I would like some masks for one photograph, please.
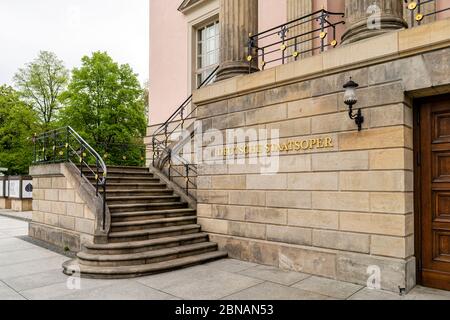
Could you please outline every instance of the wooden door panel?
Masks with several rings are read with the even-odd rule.
[[[450,142],[450,111],[448,110],[438,111],[441,109],[437,109],[433,114],[432,121],[433,134],[433,138],[432,142],[435,143]]]
[[[450,232],[446,231],[436,231],[434,234],[434,243],[433,247],[434,251],[434,255],[433,259],[437,262],[441,262],[445,264],[450,263]]]
[[[441,152],[433,150],[433,162],[432,166],[433,172],[433,182],[450,182],[450,152],[446,152],[446,151]]]
[[[450,192],[434,192],[433,195],[434,204],[433,217],[433,222],[439,222],[450,223]]]
[[[420,155],[421,161],[416,166],[416,174],[418,171],[421,177],[415,181],[421,186],[415,191],[420,193],[419,217],[420,229],[417,233],[419,246],[420,272],[419,278],[424,285],[442,289],[450,290],[450,97],[446,96],[423,101],[420,105],[420,120],[416,126],[420,136],[416,141],[416,147]]]

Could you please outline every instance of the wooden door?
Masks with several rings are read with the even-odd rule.
[[[416,174],[416,186],[420,185],[416,190],[416,195],[421,198],[416,208],[419,212],[416,221],[416,248],[418,252],[418,273],[419,283],[425,286],[442,289],[450,290],[450,96],[441,96],[421,101],[418,107],[419,112],[416,131],[421,135],[416,140],[417,163]]]

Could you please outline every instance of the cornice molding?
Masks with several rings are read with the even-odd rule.
[[[184,13],[201,4],[209,0],[184,0],[180,5],[178,9],[180,12]]]

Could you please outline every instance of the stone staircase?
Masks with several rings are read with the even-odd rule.
[[[77,258],[64,264],[64,272],[69,275],[80,272],[82,277],[95,278],[130,278],[168,271],[203,263],[226,257],[227,253],[218,251],[217,244],[210,242],[207,234],[202,232],[197,222],[196,210],[191,208],[170,188],[146,168],[134,167],[108,167],[107,188],[107,203],[111,216],[111,228],[107,244],[93,244],[85,245],[85,249],[77,254]],[[86,175],[94,185],[95,177],[86,172]]]

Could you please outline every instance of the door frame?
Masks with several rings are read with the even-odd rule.
[[[422,98],[413,100],[413,138],[414,184],[414,242],[416,262],[416,284],[422,284],[422,239],[421,222],[422,218],[421,209],[421,190],[422,186],[421,181],[421,174],[422,172],[420,163],[421,159],[421,140],[420,117],[421,106],[426,98]]]

